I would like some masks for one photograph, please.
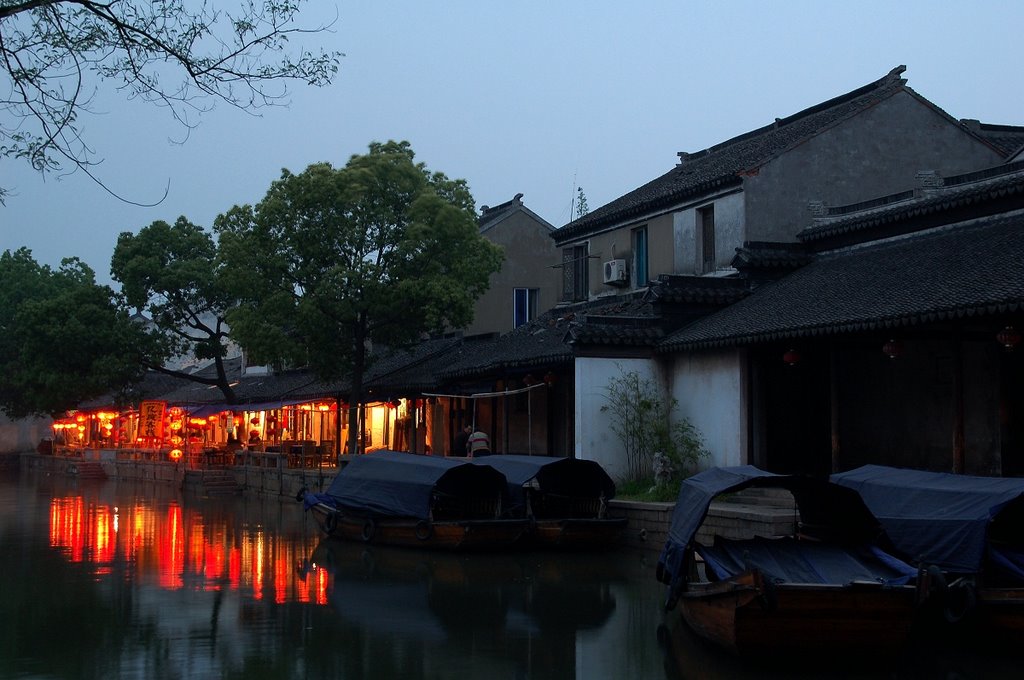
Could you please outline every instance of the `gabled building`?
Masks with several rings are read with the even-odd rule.
[[[542,312],[554,306],[558,302],[560,272],[553,267],[557,262],[557,251],[551,238],[554,227],[522,203],[523,194],[519,193],[511,200],[493,207],[483,206],[479,221],[480,234],[504,249],[505,259],[500,270],[491,275],[489,288],[476,302],[473,322],[465,331],[467,335],[506,332],[535,318]]]
[[[674,276],[683,295],[697,294],[697,280],[733,281],[748,293],[705,309],[705,318],[647,320],[646,334],[665,332],[652,349],[639,333],[607,337],[583,328],[574,334],[576,456],[597,459],[615,475],[623,455],[603,411],[602,387],[626,370],[660,383],[703,437],[715,465],[754,463],[776,470],[824,472],[859,461],[917,463],[956,460],[961,469],[992,469],[993,449],[976,460],[960,446],[955,457],[937,441],[955,438],[943,416],[958,417],[956,412],[929,408],[929,416],[910,420],[915,426],[885,444],[867,446],[880,424],[899,429],[899,417],[863,422],[861,416],[882,401],[862,382],[862,390],[844,393],[838,373],[857,380],[872,374],[850,354],[820,342],[790,348],[789,337],[839,334],[877,349],[887,342],[889,292],[873,277],[872,267],[895,267],[886,281],[917,287],[902,293],[914,301],[906,311],[941,346],[966,348],[934,323],[937,310],[923,293],[930,287],[956,301],[966,291],[968,270],[984,271],[986,260],[958,264],[958,271],[934,266],[913,269],[914,279],[900,280],[901,257],[914,264],[918,246],[907,243],[883,261],[867,257],[889,240],[915,235],[932,244],[921,233],[1011,209],[1017,199],[996,187],[981,200],[965,187],[980,175],[999,171],[1024,143],[1024,128],[957,120],[907,86],[902,65],[873,83],[704,150],[680,156],[680,163],[667,173],[554,232],[562,253],[563,305],[652,291],[662,275]],[[906,407],[909,394],[934,406],[942,391],[927,381],[929,387],[905,393],[892,406]],[[938,227],[915,215],[931,200],[946,206]],[[994,333],[1018,322],[1000,317],[971,332],[986,335],[995,352]],[[959,354],[917,353],[946,368],[960,363]],[[902,217],[878,224],[871,215],[899,205]],[[791,301],[780,292],[788,282],[805,281]],[[856,320],[835,316],[849,304],[859,305]],[[987,357],[985,390],[994,384],[993,356]],[[1002,258],[1001,280],[1020,277]],[[940,371],[945,381],[961,380],[951,369]],[[798,371],[782,358],[800,356]],[[997,296],[1008,292],[994,286],[987,293]],[[869,328],[879,335],[852,337]]]
[[[666,363],[670,392],[680,400],[684,413],[710,437],[715,465],[753,463],[772,470],[827,473],[868,463],[992,475],[1024,475],[1024,348],[1019,347],[1024,326],[1024,161],[952,177],[927,176],[926,185],[867,202],[831,208],[798,234],[809,262],[736,303],[666,337],[657,348]]]
[[[736,249],[749,242],[797,242],[797,235],[812,223],[811,201],[820,207],[846,205],[892,193],[913,184],[916,174],[924,169],[949,177],[1001,162],[1024,142],[1020,128],[957,120],[907,86],[902,65],[877,81],[701,151],[679,154],[679,163],[663,175],[558,229],[553,235],[561,254],[562,281],[561,300],[567,303],[644,288],[661,274],[725,276],[736,274],[732,262]]]

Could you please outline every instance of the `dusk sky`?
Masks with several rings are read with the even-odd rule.
[[[1024,125],[1024,75],[1019,48],[1024,2],[855,1],[721,2],[514,2],[401,0],[390,2],[314,2],[304,13],[306,25],[338,18],[331,32],[312,35],[310,43],[345,52],[335,84],[319,89],[292,84],[291,106],[250,115],[220,104],[187,137],[163,109],[127,99],[108,86],[96,96],[93,113],[82,115],[84,133],[103,161],[96,173],[113,190],[137,203],[154,202],[168,189],[167,199],[154,207],[138,207],[112,197],[83,174],[39,176],[17,160],[0,159],[0,184],[12,192],[0,213],[0,251],[27,246],[39,261],[56,267],[62,257],[78,256],[96,270],[98,281],[110,284],[109,262],[118,234],[182,215],[205,227],[235,204],[257,203],[284,167],[297,172],[318,161],[342,165],[374,141],[407,140],[427,167],[468,181],[478,207],[505,202],[521,191],[524,204],[557,227],[567,224],[576,186],[582,187],[592,210],[662,174],[676,163],[677,151],[697,151],[874,81],[904,63],[909,86],[956,118],[976,118],[988,123]]]

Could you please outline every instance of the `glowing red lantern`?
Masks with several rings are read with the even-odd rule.
[[[1013,350],[1022,340],[1020,332],[1016,331],[1013,326],[1008,325],[996,335],[996,339],[1005,350],[1009,352]]]
[[[798,351],[794,349],[790,349],[784,353],[783,360],[787,365],[791,366],[795,366],[802,359]]]
[[[178,461],[182,458],[183,454],[182,450],[175,448],[170,451],[169,454],[170,459],[174,461]]]
[[[902,353],[902,344],[899,340],[891,339],[885,343],[882,348],[883,353],[889,358],[893,360],[897,359]]]

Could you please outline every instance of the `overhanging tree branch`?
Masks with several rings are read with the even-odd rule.
[[[81,136],[80,114],[88,112],[93,95],[88,90],[104,81],[117,80],[114,88],[164,107],[175,121],[189,130],[196,125],[191,114],[202,115],[216,100],[247,112],[283,103],[288,95],[287,82],[295,80],[318,87],[332,83],[342,53],[293,47],[292,38],[329,31],[331,24],[306,28],[296,24],[302,0],[265,0],[260,3],[242,1],[236,15],[184,0],[96,2],[92,0],[28,0],[0,5],[0,64],[10,83],[0,98],[0,156],[28,161],[34,169],[44,173],[67,168],[81,170],[115,196],[89,168],[98,161],[96,153]]]

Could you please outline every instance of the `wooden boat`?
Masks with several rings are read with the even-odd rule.
[[[656,576],[669,587],[666,608],[682,617],[690,628],[701,637],[740,656],[813,655],[847,652],[895,652],[907,644],[915,614],[917,569],[886,553],[880,527],[856,493],[824,480],[767,473],[751,466],[711,469],[684,480],[676,503],[666,544],[659,559]],[[695,539],[714,497],[753,486],[784,488],[793,494],[801,517],[793,537],[759,537],[732,541],[719,535],[711,546],[702,545]]]
[[[538,547],[581,548],[592,549],[612,547],[619,542],[626,528],[627,519],[608,517],[608,501],[615,495],[615,483],[597,461],[564,457],[513,455],[493,455],[472,460],[477,464],[493,467],[506,477],[511,501],[507,515],[527,518],[532,522],[526,539]]]
[[[951,624],[959,632],[976,632],[987,638],[996,635],[1024,641],[1024,479],[977,476],[914,470],[875,465],[867,465],[850,471],[833,475],[832,482],[856,491],[881,523],[898,554],[917,565],[928,576],[929,588],[933,593],[933,620],[941,626]]]
[[[374,543],[444,549],[489,549],[509,547],[517,541],[529,527],[526,519],[502,519],[503,507],[508,498],[506,479],[496,470],[455,459],[389,451],[380,451],[352,458],[340,471],[325,493],[300,493],[305,509],[312,513],[325,533],[343,539]]]

